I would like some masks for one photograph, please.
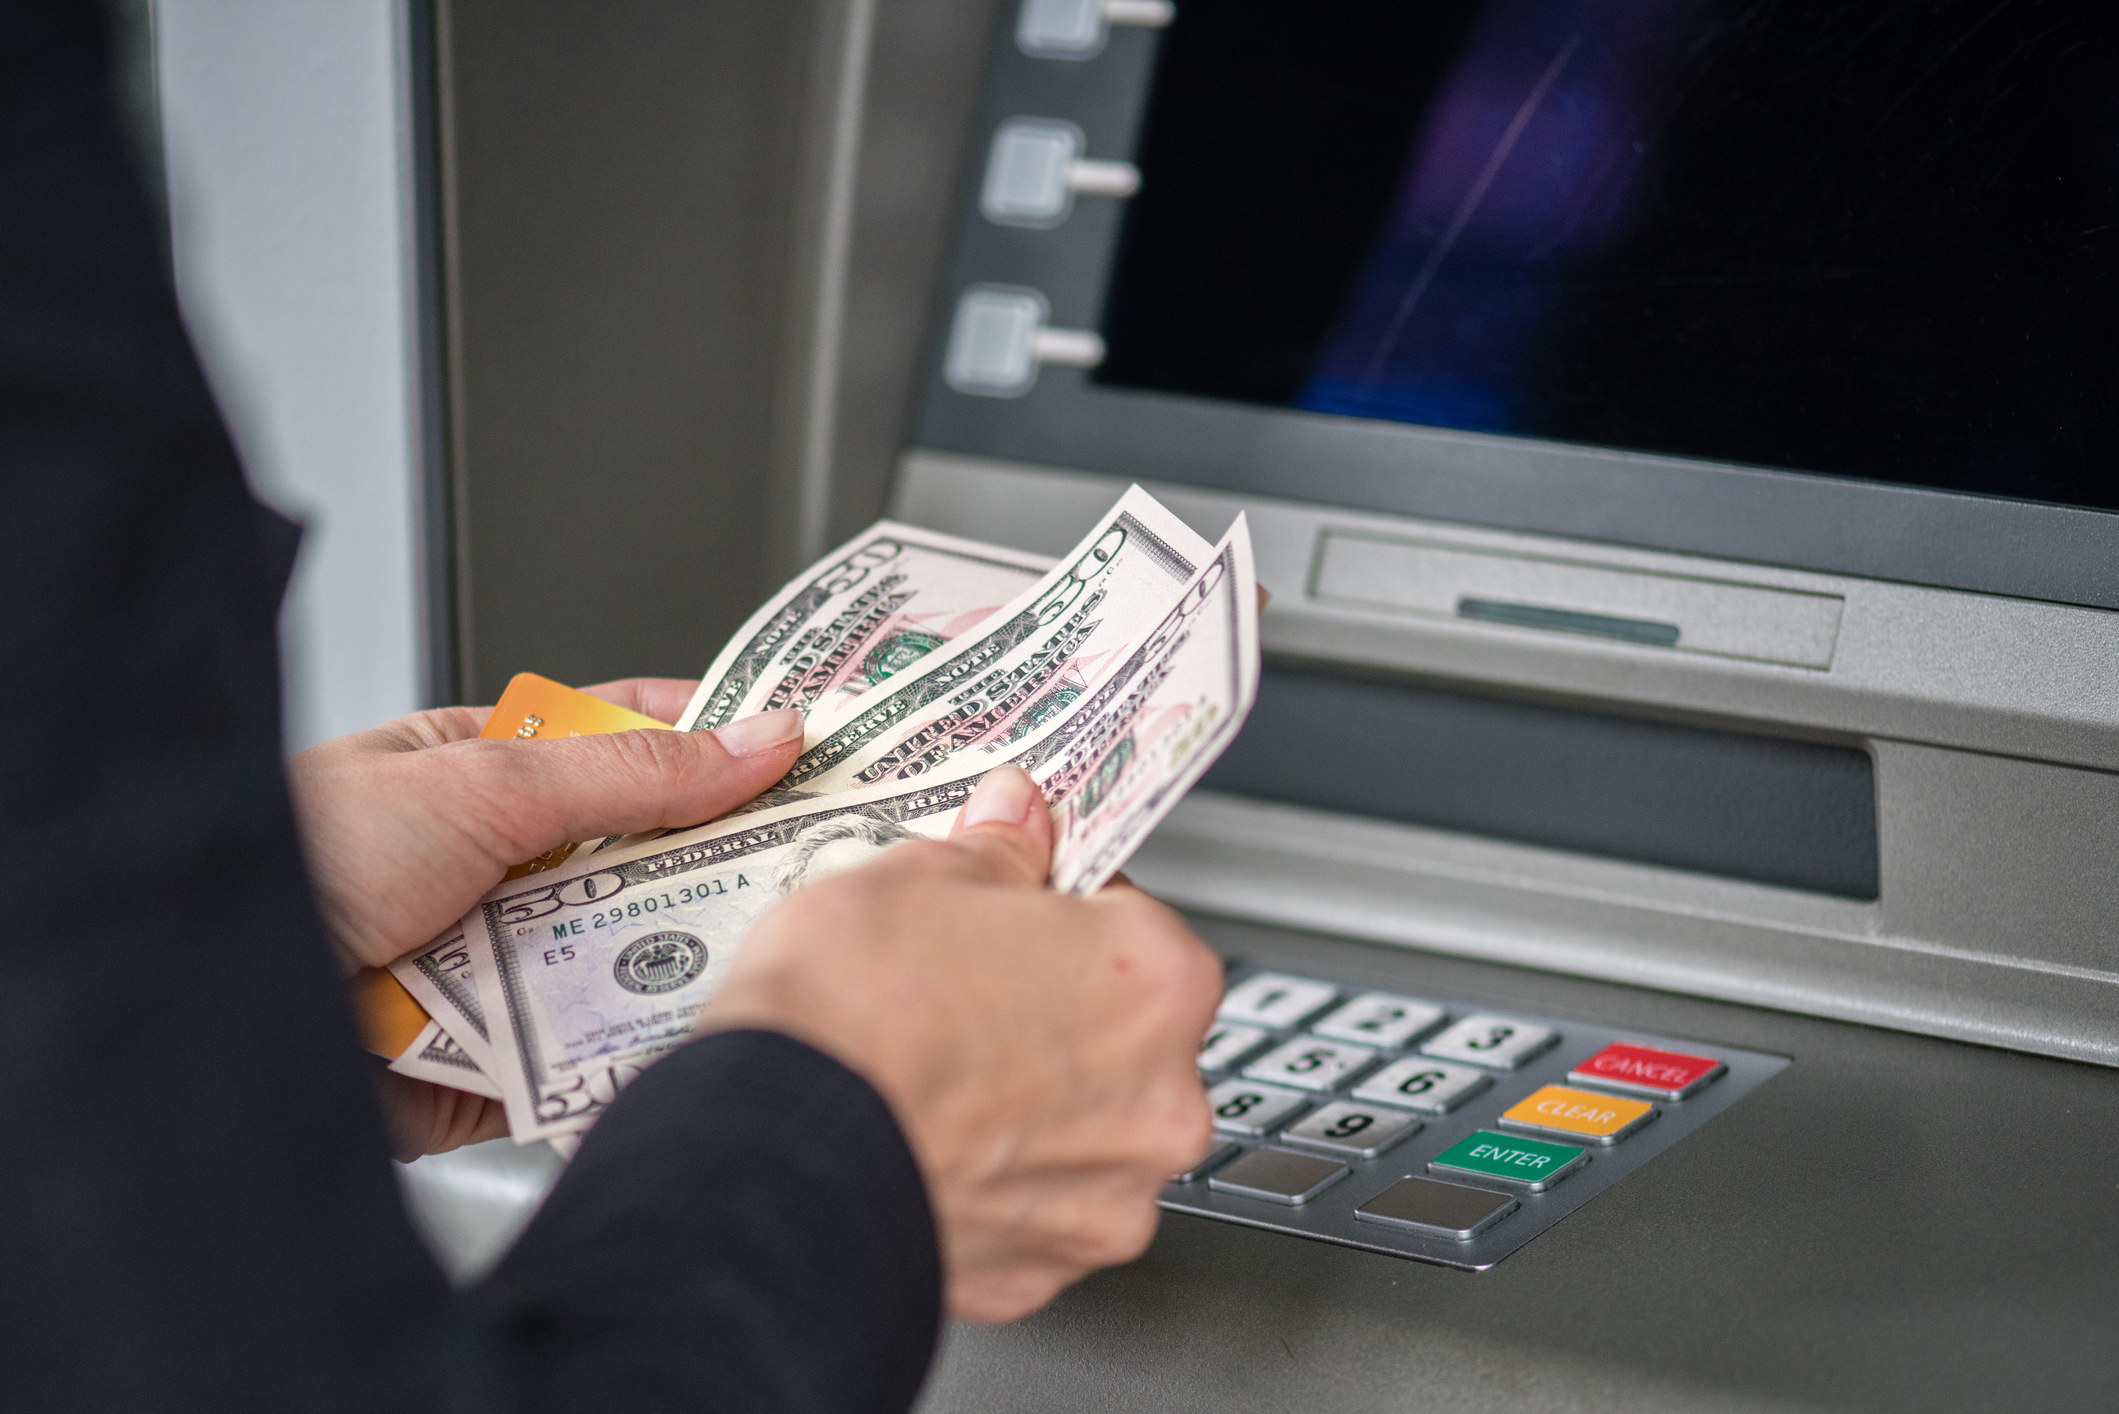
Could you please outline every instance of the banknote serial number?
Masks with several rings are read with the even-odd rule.
[[[590,930],[614,927],[625,922],[651,916],[665,910],[705,901],[754,887],[744,874],[738,874],[732,879],[714,879],[632,899],[592,913],[589,917],[566,920],[550,926],[553,941],[582,936]],[[572,948],[563,946],[545,951],[542,955],[545,966],[555,966],[574,959]]]

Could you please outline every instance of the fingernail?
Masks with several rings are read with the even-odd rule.
[[[797,709],[783,708],[746,717],[714,730],[713,734],[728,753],[736,757],[745,757],[776,748],[802,737],[805,719]]]
[[[994,823],[1020,825],[1026,821],[1034,802],[1041,800],[1041,793],[1032,778],[1020,768],[1012,765],[1003,765],[992,770],[986,775],[964,806],[960,824],[965,827]]]

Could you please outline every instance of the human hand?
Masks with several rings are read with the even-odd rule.
[[[486,740],[476,737],[492,709],[455,707],[417,713],[312,747],[289,761],[288,774],[312,885],[329,935],[348,965],[381,966],[426,943],[459,918],[515,864],[568,841],[706,821],[748,800],[783,775],[799,752],[803,721],[793,710],[760,714],[712,732],[641,731],[550,740]],[[393,1075],[385,1083],[385,1100],[401,1157],[506,1133],[499,1104]],[[635,679],[589,687],[589,692],[662,721],[676,718],[696,684],[668,679]]]
[[[1082,900],[1044,890],[1052,841],[1051,819],[1036,785],[1016,767],[999,767],[972,797],[950,842],[905,841],[868,865],[802,889],[761,918],[700,1022],[702,1031],[760,1027],[788,1033],[832,1055],[867,1078],[890,1104],[922,1169],[939,1229],[950,1314],[961,1319],[1002,1322],[1035,1310],[1088,1271],[1136,1258],[1154,1235],[1160,1187],[1207,1150],[1211,1125],[1195,1054],[1221,995],[1220,963],[1173,912],[1132,887],[1114,887]]]

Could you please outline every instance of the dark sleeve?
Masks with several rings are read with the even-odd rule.
[[[281,766],[273,626],[295,535],[251,500],[177,319],[153,222],[108,113],[108,81],[93,0],[0,3],[0,671],[6,672],[0,779],[0,1408],[397,1410],[610,1407],[609,1391],[631,1388],[652,1408],[869,1410],[904,1406],[933,1347],[940,1293],[932,1225],[902,1138],[874,1092],[832,1062],[779,1037],[730,1036],[678,1054],[619,1101],[517,1253],[483,1291],[454,1295],[406,1222],[365,1068],[301,868]]]
[[[809,1047],[776,1033],[749,1031],[705,1037],[641,1075],[597,1127],[533,1224],[479,1294],[481,1312],[500,1340],[522,1408],[676,1409],[684,1391],[713,1387],[731,1410],[903,1410],[919,1388],[939,1321],[940,1269],[921,1176],[884,1102],[860,1077]],[[624,1359],[590,1361],[539,1349],[545,1331],[585,1328],[623,1332]],[[658,1259],[665,1247],[713,1256],[674,1270]],[[642,1283],[649,1270],[666,1286]]]

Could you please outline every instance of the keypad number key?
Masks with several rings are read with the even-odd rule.
[[[1388,1048],[1401,1047],[1441,1022],[1446,1014],[1442,1007],[1415,999],[1373,991],[1354,998],[1328,1014],[1312,1027],[1316,1034]]]
[[[1408,1108],[1432,1114],[1447,1113],[1491,1084],[1491,1076],[1472,1068],[1414,1057],[1395,1062],[1368,1078],[1353,1092],[1356,1100]]]
[[[1213,1087],[1207,1094],[1214,1128],[1227,1133],[1246,1136],[1261,1136],[1308,1105],[1308,1097],[1301,1094],[1233,1079]]]
[[[1553,1044],[1559,1037],[1551,1028],[1497,1015],[1479,1014],[1466,1017],[1420,1046],[1423,1054],[1510,1071]]]
[[[1203,1041],[1197,1056],[1197,1066],[1202,1071],[1216,1071],[1230,1068],[1257,1049],[1269,1034],[1260,1027],[1224,1022],[1219,1022],[1212,1027]]]
[[[1279,1029],[1293,1029],[1321,1010],[1337,996],[1337,989],[1330,984],[1316,980],[1263,971],[1251,976],[1229,989],[1219,1009],[1220,1019]]]
[[[1329,1151],[1353,1158],[1372,1158],[1421,1129],[1421,1122],[1407,1114],[1378,1105],[1341,1101],[1324,1106],[1285,1131],[1283,1138],[1288,1142]]]
[[[1251,1079],[1318,1092],[1334,1089],[1346,1079],[1367,1066],[1376,1053],[1368,1047],[1301,1036],[1279,1046],[1245,1068],[1245,1075]]]

